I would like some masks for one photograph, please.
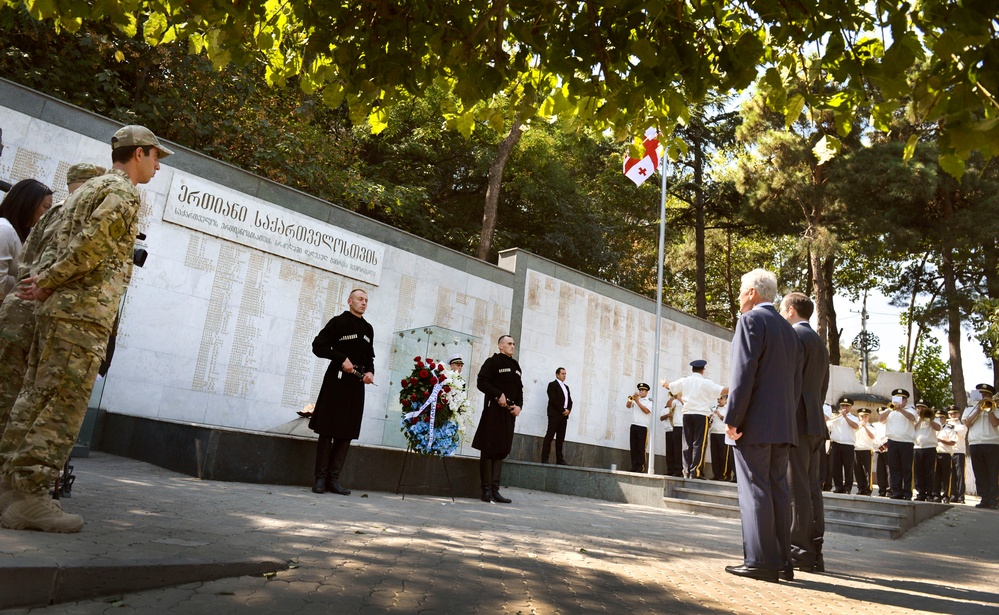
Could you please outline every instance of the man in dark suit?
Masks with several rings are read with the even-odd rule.
[[[556,379],[548,384],[547,391],[548,403],[547,407],[548,427],[543,443],[541,463],[549,463],[552,439],[555,438],[556,463],[560,465],[567,465],[564,456],[563,446],[567,427],[567,421],[571,411],[573,403],[569,388],[564,383],[566,376],[566,371],[562,366],[556,369]]]
[[[790,541],[791,507],[787,473],[790,448],[799,442],[795,416],[801,398],[802,362],[801,344],[791,325],[777,312],[772,303],[777,291],[776,277],[769,271],[757,269],[743,275],[739,298],[741,315],[732,341],[729,409],[726,415],[727,442],[733,444],[738,483],[738,496],[742,517],[744,561],[742,565],[726,566],[726,571],[734,575],[774,582],[783,574],[786,579],[792,579]]]
[[[814,303],[804,293],[794,292],[783,297],[780,313],[792,326],[802,345],[802,381],[801,394],[796,410],[798,445],[789,451],[789,478],[792,508],[791,537],[791,554],[794,567],[804,571],[824,571],[822,548],[824,532],[824,514],[822,492],[821,458],[824,454],[826,424],[822,406],[827,393],[829,381],[829,359],[826,346],[808,322],[814,310]]]
[[[572,395],[565,383],[565,368],[561,367],[555,370],[555,379],[548,383],[548,430],[545,434],[545,439],[541,447],[541,463],[548,463],[552,450],[552,439],[555,438],[555,463],[561,466],[566,465],[563,447],[565,440],[565,430],[569,422],[569,414],[572,410]]]

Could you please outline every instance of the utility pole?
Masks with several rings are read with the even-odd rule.
[[[863,297],[861,315],[861,332],[853,341],[851,346],[861,354],[861,382],[864,387],[868,387],[869,361],[869,352],[876,351],[880,348],[880,342],[877,336],[868,332],[866,326],[866,322],[870,318],[866,308],[867,292],[865,289]]]
[[[866,343],[862,350],[862,384],[865,388],[868,386],[869,362],[869,350]],[[866,306],[867,293],[866,289],[863,296],[861,316],[862,320],[861,327],[861,335],[863,340],[866,341],[867,335],[866,322],[869,317],[867,313]]]

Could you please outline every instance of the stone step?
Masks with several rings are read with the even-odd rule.
[[[946,504],[902,501],[876,497],[845,494],[836,494],[825,492],[823,496],[826,527],[828,531],[842,532],[866,537],[885,538],[897,538],[916,525],[950,508]],[[666,478],[664,507],[730,518],[739,518],[737,484],[718,481]]]
[[[900,527],[906,515],[896,510],[878,510],[853,508],[849,505],[836,505],[832,502],[826,502],[824,508],[825,517],[827,521],[859,522],[890,527]],[[706,490],[683,487],[677,487],[672,490],[674,498],[713,504],[738,506],[737,493],[724,493],[718,490]]]
[[[875,523],[853,519],[844,519],[832,518],[827,515],[825,521],[827,531],[872,538],[893,539],[902,535],[905,530],[901,524],[895,523],[879,522]],[[738,519],[742,517],[738,504],[726,504],[717,502],[696,500],[681,498],[667,497],[663,499],[665,507],[671,510],[685,511],[696,514],[703,514],[717,517]]]
[[[881,510],[858,509],[853,507],[832,505],[828,502],[824,502],[824,516],[828,523],[832,520],[841,521],[858,521],[889,526],[900,527],[907,515],[901,512],[890,510],[885,511]]]

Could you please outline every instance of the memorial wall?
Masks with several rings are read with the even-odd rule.
[[[546,429],[545,392],[557,366],[566,367],[575,405],[566,440],[593,447],[627,450],[630,413],[623,405],[637,382],[679,377],[689,372],[688,360],[707,358],[710,378],[726,381],[730,331],[673,310],[663,310],[660,374],[652,374],[655,336],[655,302],[520,250],[506,251],[495,267],[172,144],[176,152],[141,191],[140,231],[147,236],[136,244],[150,253],[144,267],[136,267],[123,303],[115,353],[99,403],[111,413],[253,431],[311,435],[295,412],[315,400],[328,362],[311,354],[311,340],[329,319],[346,308],[346,297],[354,287],[368,290],[370,302],[365,318],[375,327],[376,387],[369,387],[360,443],[404,447],[398,431],[397,381],[407,372],[417,349],[442,361],[452,352],[462,352],[472,388],[477,367],[494,351],[497,336],[509,332],[515,336],[526,389],[525,410],[517,424],[522,458]],[[0,159],[0,178],[13,182],[32,176],[50,186],[63,199],[67,167],[80,161],[110,166],[110,138],[119,124],[0,79],[0,120],[5,148]],[[482,405],[482,395],[473,391],[474,424]],[[460,452],[472,455],[470,432]],[[663,447],[657,422],[657,451]]]

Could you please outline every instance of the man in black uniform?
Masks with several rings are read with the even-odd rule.
[[[355,288],[348,297],[348,310],[330,320],[313,341],[313,354],[331,360],[322,385],[309,426],[315,432],[319,434],[313,491],[317,493],[331,492],[342,495],[350,495],[350,490],[340,486],[339,478],[351,441],[359,436],[364,404],[364,385],[373,383],[374,368],[373,327],[363,318],[368,302],[367,292]]]
[[[516,344],[510,335],[502,335],[498,341],[498,352],[484,362],[477,376],[477,388],[485,394],[484,409],[472,443],[473,448],[481,451],[480,462],[480,475],[482,491],[481,500],[487,502],[511,503],[510,499],[503,497],[499,492],[502,462],[509,454],[512,446],[515,420],[520,413],[523,400],[522,372],[518,362],[513,357]]]

